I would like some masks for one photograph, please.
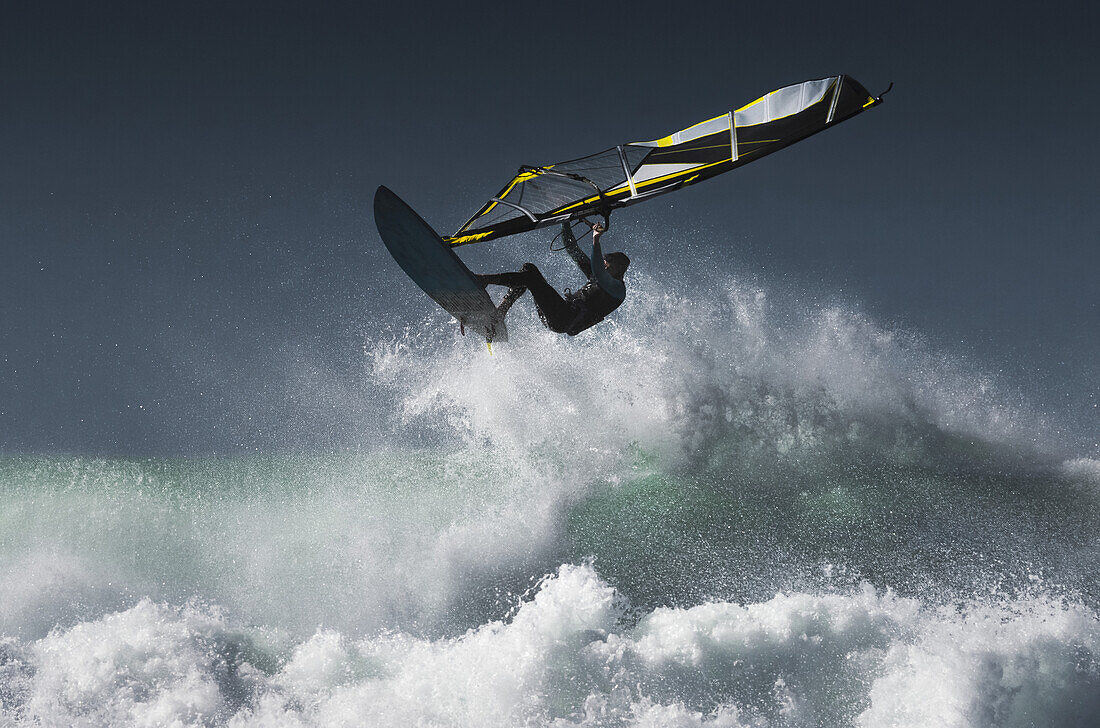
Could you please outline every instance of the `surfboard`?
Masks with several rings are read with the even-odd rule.
[[[482,335],[489,343],[507,341],[507,332],[502,317],[497,316],[495,304],[473,274],[434,230],[411,207],[385,186],[378,186],[374,200],[375,221],[381,239],[394,259],[411,280],[459,322],[464,334],[467,329]]]

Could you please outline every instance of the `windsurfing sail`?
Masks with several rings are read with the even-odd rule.
[[[871,96],[860,83],[844,75],[803,82],[775,90],[746,105],[655,141],[626,143],[589,156],[557,164],[521,167],[516,175],[453,235],[442,239],[451,246],[486,241],[593,214],[609,215],[611,211],[706,179],[759,159],[879,104],[883,99]]]

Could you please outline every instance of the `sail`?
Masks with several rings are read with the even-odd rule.
[[[588,215],[601,214],[701,181],[761,158],[881,103],[881,98],[872,97],[861,84],[847,76],[841,75],[794,84],[771,92],[746,105],[655,141],[626,143],[586,157],[546,166],[522,166],[509,182],[444,243],[454,246],[489,240]]]

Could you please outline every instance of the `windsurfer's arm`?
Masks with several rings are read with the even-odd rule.
[[[591,258],[593,262],[593,278],[600,288],[610,295],[621,300],[625,299],[625,284],[611,276],[605,266],[600,240],[604,230],[603,225],[597,224],[593,226],[593,252]]]
[[[587,279],[592,279],[593,263],[588,257],[580,248],[572,232],[571,225],[569,221],[562,222],[562,235],[564,243],[564,248]]]

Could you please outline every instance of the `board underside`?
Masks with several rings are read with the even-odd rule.
[[[496,306],[472,273],[433,229],[409,206],[388,188],[379,186],[374,201],[375,222],[382,240],[395,260],[414,283],[459,321],[463,328],[477,333],[490,342],[507,341],[507,333],[504,323],[496,314]]]

